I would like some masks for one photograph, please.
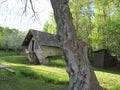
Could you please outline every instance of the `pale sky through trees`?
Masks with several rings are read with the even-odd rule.
[[[7,0],[7,1],[3,3],[3,1],[6,1],[4,0],[0,0],[0,25],[4,27],[7,27],[14,28],[18,29],[22,31],[30,29],[33,29],[42,30],[44,23],[48,20],[49,20],[50,15],[53,10],[52,11],[52,7],[50,1],[51,0],[32,0],[33,2],[33,6],[38,13],[40,20],[39,22],[39,20],[34,22],[34,18],[31,18],[33,14],[33,12],[30,8],[30,4],[28,1],[28,7],[26,12],[26,16],[25,14],[23,15],[22,15],[24,10],[25,4],[25,0],[22,0],[22,3],[21,0]]]

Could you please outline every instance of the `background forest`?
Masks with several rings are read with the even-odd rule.
[[[25,37],[26,33],[27,32],[22,32],[16,29],[11,29],[7,27],[5,28],[1,26],[0,27],[0,50],[6,50],[6,51],[10,50],[14,51],[13,50],[17,51],[15,50],[21,50],[22,48],[22,46],[21,45]]]
[[[118,0],[83,0],[70,0],[70,9],[72,13],[74,25],[75,25],[76,31],[78,35],[78,37],[82,38],[87,44],[90,50],[94,51],[102,49],[108,49],[111,54],[114,55],[120,55],[120,51],[119,53],[120,47],[120,12],[120,1]],[[44,26],[44,31],[47,32],[56,34],[56,25],[55,23],[53,14],[51,14],[51,20],[46,22]]]

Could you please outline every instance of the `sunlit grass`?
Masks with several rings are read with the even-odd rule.
[[[21,73],[24,74],[23,73],[27,75],[28,74],[30,74],[35,73],[37,77],[38,76],[41,80],[41,77],[45,82],[52,83],[56,84],[61,83],[65,84],[68,83],[68,76],[66,72],[66,68],[65,70],[66,67],[62,67],[59,68],[53,65],[54,61],[52,63],[52,60],[49,64],[43,65],[33,65],[29,63],[27,58],[25,54],[21,54],[23,55],[17,55],[19,56],[15,55],[9,56],[10,55],[5,56],[1,56],[0,58],[1,62],[0,63],[10,66],[12,69],[15,69],[17,76],[21,77],[23,75],[20,75]],[[58,60],[55,64],[55,65],[59,64],[59,66],[61,65],[63,66],[63,63],[66,63],[62,61],[62,63]]]
[[[42,65],[40,66],[31,66],[31,69],[35,71],[37,73],[44,76],[50,80],[50,79],[55,81],[55,83],[63,82],[67,83],[68,81],[68,76],[65,70],[65,68],[64,68],[50,67]]]
[[[10,52],[10,54],[6,52],[1,52],[0,53],[0,63],[3,64],[7,65],[11,68],[15,70],[16,74],[15,72],[16,79],[14,81],[14,79],[9,81],[9,80],[0,82],[0,90],[35,90],[33,89],[38,90],[63,90],[68,86],[64,85],[63,84],[64,84],[68,81],[68,77],[66,73],[65,72],[65,66],[64,68],[60,68],[44,65],[33,65],[29,63],[26,55],[25,54],[17,55],[13,54],[13,52]],[[52,85],[54,84],[58,84],[58,82],[62,82],[62,84],[63,85]],[[6,54],[4,55],[2,55],[2,53]],[[64,74],[61,74],[62,73]],[[49,84],[50,83],[52,84]]]
[[[119,82],[120,84],[120,74],[112,73],[100,71],[95,71],[96,74],[100,84],[101,84],[101,86],[106,88],[109,89],[111,88],[112,85],[114,88],[114,86],[119,84],[120,85]],[[120,86],[119,88],[119,90],[120,90]],[[113,88],[113,90],[114,90],[114,89]]]
[[[110,86],[109,90],[120,90],[120,82],[116,84],[115,84],[111,86]]]
[[[55,60],[51,60],[48,64],[42,65],[33,65],[28,62],[27,55],[24,53],[19,54],[21,55],[16,55],[16,54],[12,52],[6,53],[8,52],[0,52],[0,63],[3,64],[7,65],[16,71],[16,79],[5,83],[7,83],[7,86],[3,81],[2,85],[0,81],[0,90],[33,90],[33,87],[36,90],[65,90],[68,85],[69,77],[68,79],[68,74],[66,72],[66,65],[64,61],[59,58]],[[99,69],[95,69],[95,72],[99,82],[101,86],[102,86],[108,89],[109,90],[120,90],[120,74],[119,70],[118,72],[110,70]],[[15,87],[11,87],[15,85],[13,84],[17,84],[16,85]],[[3,87],[6,87],[6,89],[3,89]],[[7,88],[11,88],[12,89],[7,89]],[[21,87],[18,86],[21,85]],[[34,87],[33,85],[34,83]],[[14,83],[15,82],[17,83]],[[31,87],[28,87],[29,86]]]

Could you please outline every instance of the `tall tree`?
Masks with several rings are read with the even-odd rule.
[[[44,32],[53,33],[51,34],[56,34],[56,30],[57,32],[56,28],[56,24],[54,18],[54,14],[52,13],[50,17],[50,22],[47,21],[44,25],[43,30]]]
[[[101,38],[101,48],[108,49],[108,34],[107,34],[109,30],[109,24],[111,21],[110,15],[111,13],[112,7],[110,7],[111,1],[112,0],[100,0],[102,1],[95,0],[95,5],[94,3],[96,11],[94,21],[95,27],[99,33],[102,37]]]
[[[85,41],[86,41],[86,42],[89,46],[90,41],[89,43],[90,40],[89,39],[89,34],[91,33],[92,29],[92,21],[91,23],[92,19],[92,16],[94,12],[93,13],[93,9],[92,4],[93,4],[92,0],[70,0],[70,4],[69,4],[71,12],[73,17],[73,21],[75,28],[77,32],[77,35]]]
[[[120,40],[119,42],[120,35],[119,37],[120,29],[119,31],[120,27],[119,28],[120,24],[119,22],[120,14],[120,9],[119,0],[94,0],[94,6],[95,12],[93,20],[94,27],[92,31],[92,34],[90,36],[92,43],[91,41],[91,46],[92,46],[94,50],[104,49],[108,49],[111,53],[115,55],[119,55],[120,54],[119,51],[120,47],[119,49],[119,44]],[[112,36],[114,37],[111,37]]]
[[[101,90],[101,88],[98,82],[91,66],[88,59],[87,54],[87,48],[86,44],[82,40],[77,37],[74,26],[72,20],[72,15],[71,15],[68,3],[69,3],[69,0],[51,0],[51,2],[54,12],[55,19],[57,24],[57,33],[59,38],[62,43],[64,52],[65,59],[67,64],[67,71],[69,75],[70,80],[69,85],[69,90]]]

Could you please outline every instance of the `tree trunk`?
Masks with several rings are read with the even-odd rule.
[[[87,48],[86,43],[79,39],[78,40],[75,29],[73,25],[72,19],[72,15],[71,15],[68,3],[69,3],[69,0],[51,0],[51,2],[54,12],[55,18],[57,25],[58,34],[59,38],[60,39],[62,43],[65,56],[65,58],[67,65],[67,73],[68,71],[70,81],[69,82],[69,90],[101,90],[102,88],[100,87],[95,75],[91,66],[88,59],[87,52]]]

